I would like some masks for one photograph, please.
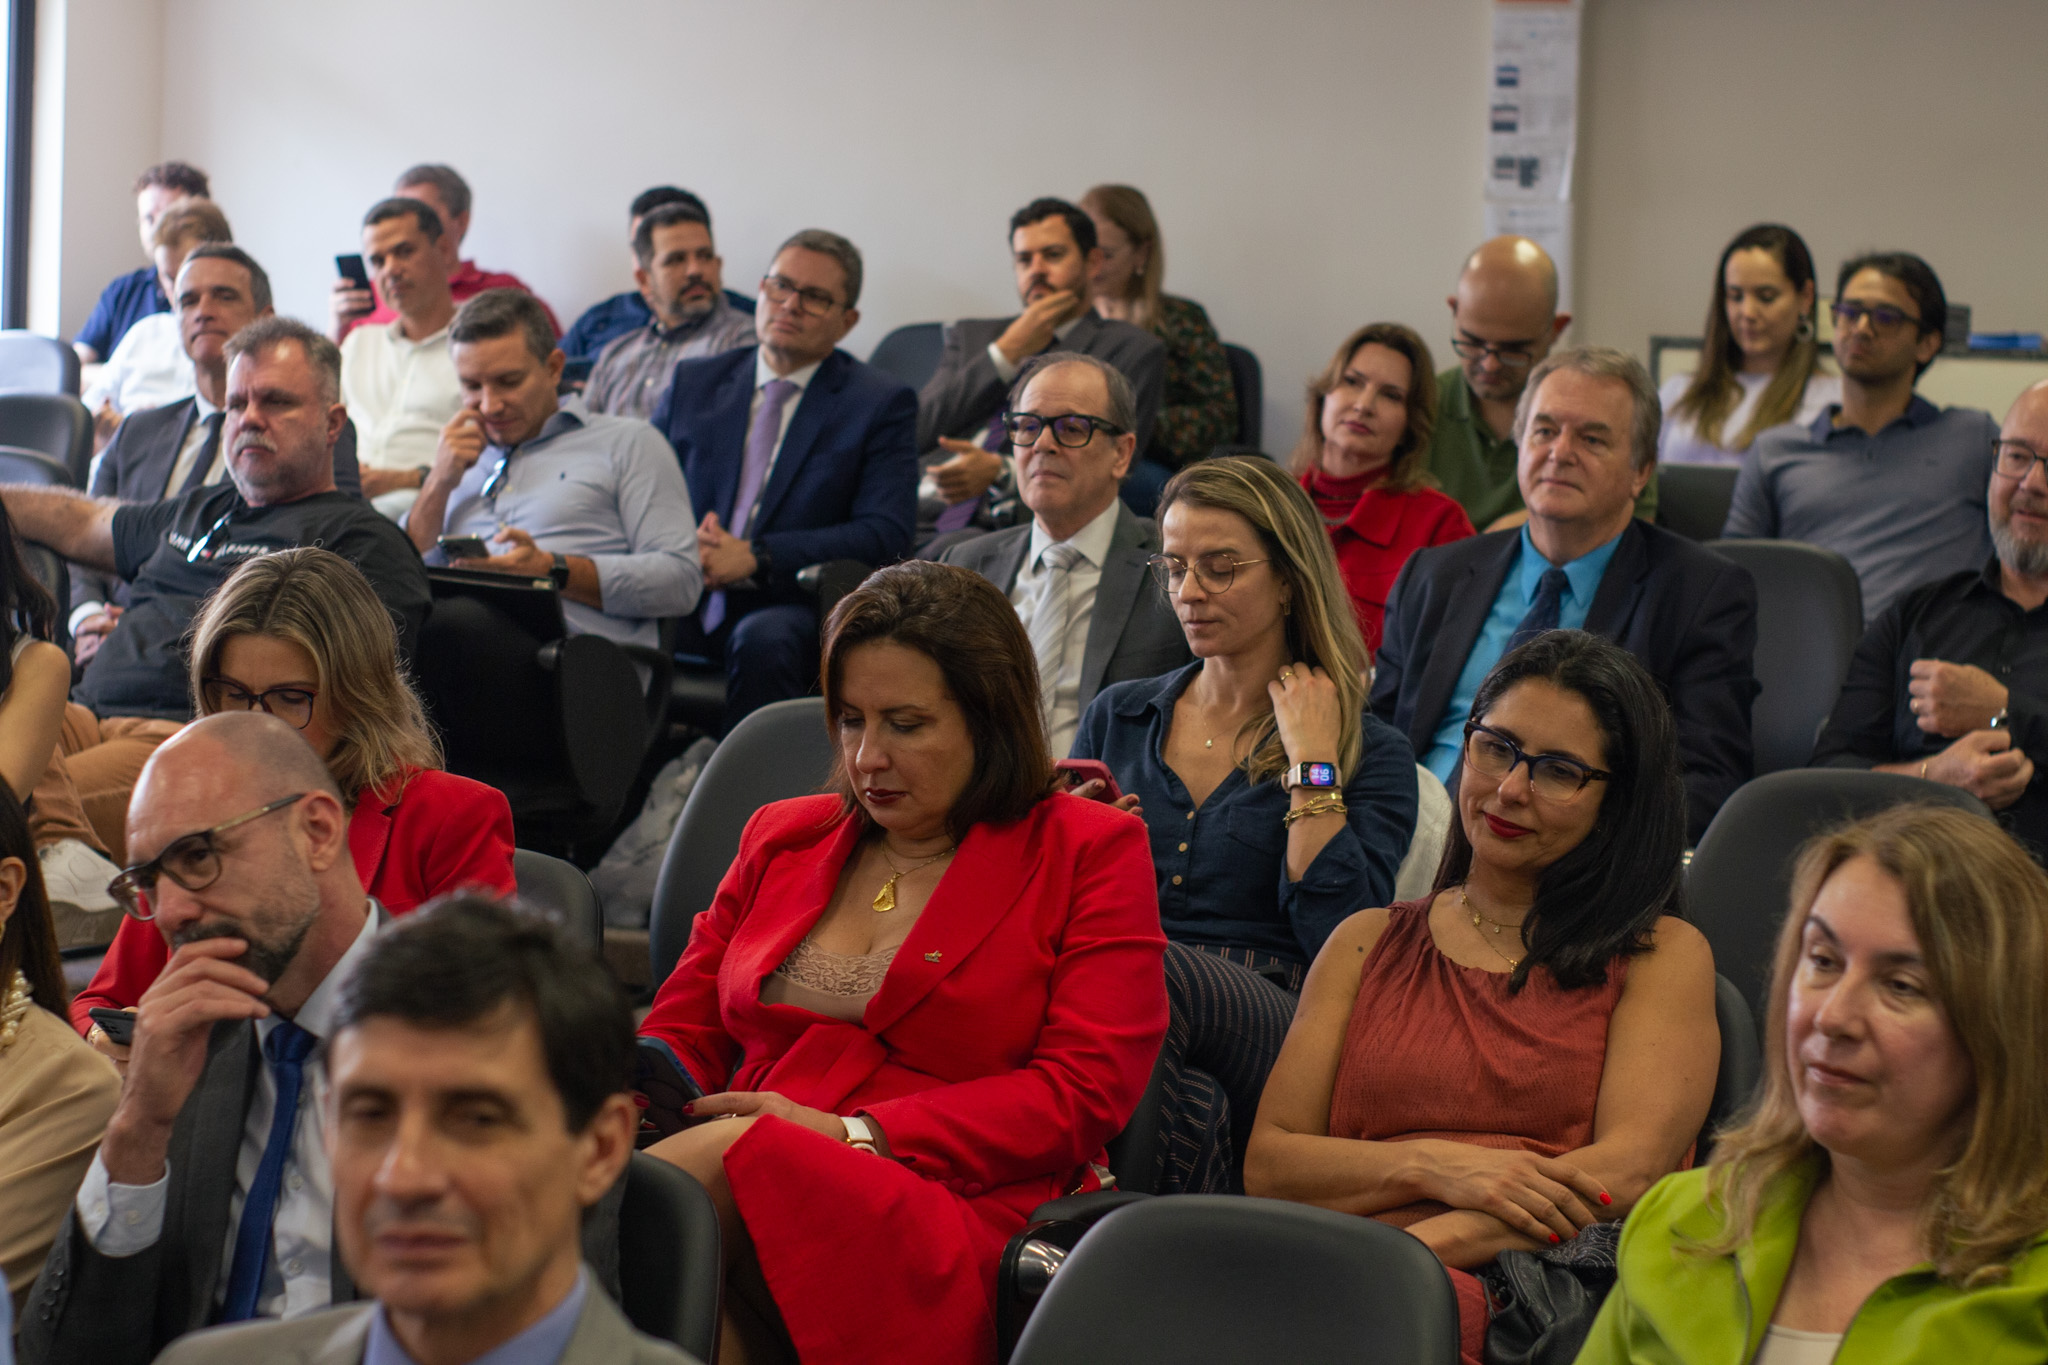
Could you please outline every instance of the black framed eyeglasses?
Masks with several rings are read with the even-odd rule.
[[[211,886],[221,874],[221,852],[216,843],[218,835],[293,805],[309,793],[301,792],[277,800],[211,828],[175,839],[151,860],[125,868],[110,881],[106,890],[127,915],[141,921],[154,920],[156,912],[150,901],[160,875],[167,876],[186,891],[197,892]]]
[[[1860,320],[1868,320],[1874,330],[1887,332],[1909,323],[1920,329],[1921,319],[1898,308],[1887,305],[1868,305],[1852,300],[1836,301],[1830,308],[1838,329],[1846,330]]]
[[[259,710],[276,717],[296,729],[304,730],[310,723],[317,694],[315,689],[296,686],[277,687],[253,693],[234,680],[222,677],[207,677],[201,682],[202,698],[209,713]]]
[[[1531,789],[1537,797],[1561,805],[1575,801],[1591,782],[1610,780],[1611,774],[1562,755],[1529,755],[1513,739],[1477,722],[1468,722],[1465,728],[1464,763],[1475,772],[1491,780],[1505,780],[1518,765],[1528,764]]]
[[[1034,444],[1044,429],[1050,425],[1056,443],[1062,447],[1077,448],[1087,445],[1098,430],[1113,437],[1125,434],[1126,428],[1100,418],[1084,414],[1065,414],[1047,418],[1031,412],[1006,412],[1003,416],[1003,427],[1010,441],[1019,447]]]
[[[1534,351],[1537,341],[1494,343],[1463,337],[1453,337],[1450,343],[1453,351],[1465,360],[1477,362],[1489,357],[1505,369],[1524,369],[1534,364],[1536,358]]]
[[[1237,569],[1271,562],[1266,559],[1242,560],[1222,550],[1198,556],[1192,562],[1173,555],[1161,554],[1150,557],[1148,564],[1156,579],[1169,595],[1178,595],[1191,570],[1202,590],[1213,594],[1222,594],[1232,587]]]
[[[760,284],[762,294],[770,304],[779,307],[789,303],[793,297],[797,302],[796,311],[810,315],[823,316],[841,303],[830,294],[814,287],[801,286],[797,282],[777,274],[771,274],[763,277]]]
[[[1992,444],[1996,473],[2013,481],[2023,481],[2037,463],[2048,469],[2048,454],[2037,450],[2025,442],[1997,439]]]

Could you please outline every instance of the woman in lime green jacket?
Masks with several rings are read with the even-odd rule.
[[[1631,1212],[1620,1243],[1619,1276],[1579,1358],[1580,1365],[1634,1362],[1680,1365],[1913,1365],[2048,1361],[2048,876],[1992,823],[1956,811],[1905,806],[1816,839],[1801,857],[1772,975],[1764,1085],[1752,1116],[1719,1139],[1709,1167],[1666,1177]]]

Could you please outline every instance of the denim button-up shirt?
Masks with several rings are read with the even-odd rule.
[[[1418,804],[1415,761],[1404,735],[1368,714],[1363,717],[1363,748],[1357,771],[1345,775],[1346,825],[1319,852],[1298,882],[1287,877],[1285,815],[1292,800],[1275,779],[1251,784],[1242,768],[1234,769],[1198,809],[1162,754],[1176,701],[1203,665],[1199,661],[1171,674],[1113,685],[1099,693],[1082,717],[1071,757],[1099,759],[1110,768],[1123,792],[1139,796],[1158,878],[1162,926],[1169,940],[1249,948],[1305,964],[1312,960],[1336,925],[1358,909],[1387,904],[1415,828]]]

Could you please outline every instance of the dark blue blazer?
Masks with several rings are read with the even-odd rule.
[[[897,379],[836,349],[820,366],[800,398],[771,471],[749,538],[766,548],[774,566],[768,589],[777,595],[793,594],[795,573],[808,564],[847,558],[877,567],[904,558],[912,549],[916,509],[916,393]],[[696,513],[717,512],[721,524],[730,527],[755,388],[756,347],[680,362],[652,420],[677,450]]]

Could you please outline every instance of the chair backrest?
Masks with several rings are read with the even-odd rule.
[[[720,883],[737,854],[742,829],[756,811],[769,803],[818,791],[829,775],[834,752],[825,726],[823,699],[812,697],[777,702],[750,713],[719,743],[690,793],[673,834],[656,883],[650,921],[651,980],[658,986],[668,979],[683,951],[695,916],[710,905]]]
[[[600,901],[584,872],[566,860],[530,849],[514,849],[514,871],[518,894],[522,900],[560,915],[564,926],[572,931],[595,951],[602,952],[603,930]]]
[[[37,451],[18,446],[0,445],[0,481],[48,486],[76,487],[69,467],[57,459]]]
[[[630,1159],[619,1217],[619,1272],[623,1312],[638,1331],[676,1345],[699,1361],[713,1361],[718,1333],[722,1276],[722,1251],[717,1211],[700,1183],[679,1168],[637,1151]]]
[[[1770,540],[1713,540],[1704,547],[1747,568],[1754,578],[1758,596],[1757,642],[1753,669],[1760,687],[1751,712],[1756,775],[1806,766],[1820,731],[1837,700],[1847,669],[1864,629],[1860,585],[1855,569],[1837,552],[1801,542]]]
[[[1725,976],[1716,973],[1715,1015],[1720,1037],[1720,1054],[1712,1100],[1695,1149],[1694,1166],[1703,1164],[1711,1153],[1714,1135],[1738,1114],[1755,1089],[1761,1074],[1761,1052],[1756,1024],[1743,993]]]
[[[0,329],[0,393],[34,393],[79,395],[81,387],[81,362],[73,347],[59,340],[22,329]]]
[[[1656,524],[1690,539],[1703,542],[1718,539],[1727,520],[1739,466],[1668,464],[1659,462],[1657,476],[1659,483]]]
[[[73,487],[87,487],[92,450],[92,416],[77,398],[63,393],[0,393],[0,444],[25,448],[48,456],[70,470]]]
[[[1718,971],[1732,982],[1750,1003],[1754,1020],[1761,1020],[1777,933],[1787,911],[1792,865],[1801,844],[1821,830],[1901,804],[1917,802],[1951,806],[1991,819],[1991,812],[1979,799],[1957,788],[1906,776],[1855,769],[1819,768],[1776,772],[1742,785],[1723,805],[1701,838],[1685,876],[1690,918],[1710,941]]]
[[[936,322],[903,325],[888,333],[876,346],[869,359],[871,365],[897,377],[914,389],[921,390],[937,370],[943,351],[943,324]]]
[[[1282,1201],[1236,1196],[1184,1195],[1138,1201],[1108,1214],[1082,1237],[1044,1294],[1019,1338],[1013,1365],[1078,1365],[1109,1361],[1130,1365],[1198,1360],[1216,1365],[1385,1361],[1414,1365],[1452,1365],[1460,1358],[1456,1300],[1444,1268],[1419,1240],[1376,1220]]]
[[[1225,342],[1223,347],[1228,361],[1239,414],[1237,444],[1257,449],[1262,446],[1263,398],[1262,366],[1256,356],[1248,348]]]

